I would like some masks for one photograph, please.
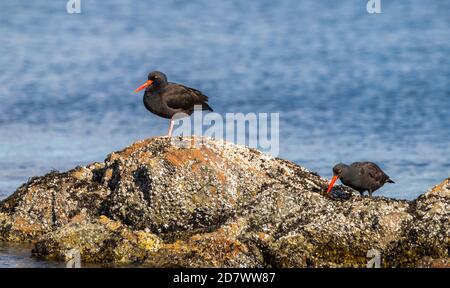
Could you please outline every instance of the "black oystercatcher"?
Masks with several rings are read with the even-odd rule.
[[[389,176],[383,172],[379,166],[371,162],[356,162],[349,165],[341,163],[338,164],[333,167],[333,177],[331,181],[327,190],[327,193],[329,193],[337,179],[340,179],[343,184],[352,188],[360,192],[361,195],[364,195],[364,191],[368,191],[370,197],[372,193],[381,187],[386,183],[396,183],[391,180]]]
[[[190,116],[194,111],[194,106],[199,106],[203,110],[214,111],[207,103],[208,97],[198,90],[175,83],[168,82],[165,74],[158,71],[154,71],[148,74],[148,80],[134,91],[137,92],[145,88],[145,93],[143,99],[145,107],[151,112],[159,116],[170,119],[170,125],[168,135],[170,137],[172,136],[173,124],[173,116],[178,113],[184,113]]]

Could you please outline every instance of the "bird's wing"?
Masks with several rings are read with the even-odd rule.
[[[374,163],[370,162],[356,162],[351,164],[351,166],[355,167],[360,169],[362,173],[367,175],[371,178],[378,182],[382,183],[386,182],[389,178],[389,176],[384,173],[379,166]]]
[[[194,105],[200,105],[203,109],[213,110],[207,105],[208,97],[198,90],[178,84],[171,83],[166,89],[165,94],[166,102],[169,107],[173,109],[193,110]]]
[[[179,84],[179,86],[183,87],[183,88],[188,90],[193,93],[199,97],[204,101],[208,101],[208,96],[205,95],[200,91],[196,89],[182,85]]]
[[[350,166],[360,169],[365,167],[371,164],[371,162],[355,162],[351,164],[350,165]]]

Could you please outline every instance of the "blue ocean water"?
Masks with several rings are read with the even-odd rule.
[[[46,261],[35,259],[30,257],[30,252],[33,246],[28,244],[4,243],[0,242],[0,268],[25,268],[23,267],[32,268],[62,268],[66,266],[65,263],[53,261]]]
[[[6,197],[31,176],[44,174],[53,169],[65,170],[78,165],[103,160],[108,153],[128,145],[137,140],[166,133],[168,121],[149,114],[142,104],[142,94],[134,94],[133,90],[145,80],[148,72],[158,70],[165,72],[171,81],[183,83],[201,90],[210,96],[211,106],[218,112],[280,112],[280,157],[291,160],[330,179],[334,163],[367,160],[377,162],[397,183],[378,190],[375,195],[412,199],[450,175],[450,1],[398,1],[382,0],[382,14],[367,14],[366,1],[356,0],[326,1],[303,1],[293,0],[271,1],[181,1],[81,0],[81,14],[67,14],[65,1],[0,1],[0,149],[0,199]]]
[[[175,1],[151,2],[81,0],[82,14],[67,14],[64,1],[19,1],[1,2],[0,13],[0,102],[0,196],[5,197],[30,176],[43,174],[52,169],[64,170],[79,164],[102,160],[106,154],[142,138],[166,133],[167,121],[149,114],[142,105],[141,95],[131,91],[145,80],[147,72],[157,69],[165,72],[171,80],[199,88],[210,96],[211,105],[219,112],[281,112],[281,139],[280,156],[296,162],[329,178],[334,163],[369,159],[380,164],[398,183],[378,193],[387,196],[411,199],[450,175],[450,23],[449,4],[445,1],[382,1],[382,14],[367,14],[364,1],[225,1]]]

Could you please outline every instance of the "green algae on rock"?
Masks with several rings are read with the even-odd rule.
[[[448,266],[449,256],[450,180],[448,179],[413,201],[389,199],[382,197],[368,198],[353,194],[348,188],[341,187],[330,197],[323,194],[328,182],[316,174],[291,162],[265,155],[253,149],[207,138],[196,138],[197,147],[191,147],[191,138],[177,139],[177,146],[167,136],[137,142],[121,151],[111,153],[103,163],[96,163],[61,173],[53,172],[45,176],[32,178],[12,195],[0,203],[0,241],[30,241],[34,243],[33,256],[45,259],[63,259],[66,251],[74,248],[78,249],[84,262],[107,263],[137,263],[152,267],[366,267],[367,251],[374,248],[380,251],[382,265],[386,267],[423,267]]]

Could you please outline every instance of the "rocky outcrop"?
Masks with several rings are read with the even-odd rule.
[[[34,243],[33,256],[46,259],[63,259],[66,252],[74,247],[80,251],[83,261],[90,262],[136,263],[153,267],[364,267],[367,262],[367,250],[376,249],[381,253],[381,265],[388,267],[408,267],[412,266],[435,267],[449,266],[450,179],[446,180],[414,201],[362,197],[343,187],[336,188],[332,195],[323,195],[328,182],[315,174],[291,162],[261,154],[255,150],[220,141],[197,138],[193,147],[191,138],[182,139],[161,137],[138,142],[121,151],[110,154],[104,163],[96,163],[61,173],[53,172],[45,176],[32,178],[12,195],[0,203],[0,239],[4,241],[30,241]]]

